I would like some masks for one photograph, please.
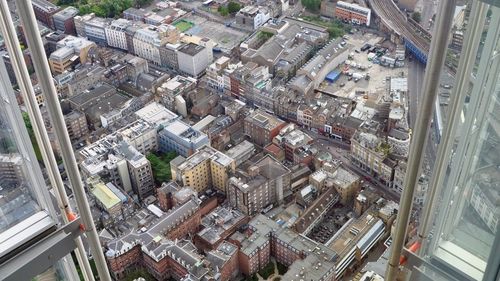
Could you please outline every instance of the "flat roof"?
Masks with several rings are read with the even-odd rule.
[[[121,202],[121,201],[115,193],[108,187],[104,184],[104,183],[100,182],[93,185],[92,193],[96,198],[98,200],[104,205],[106,209],[109,209]]]
[[[146,121],[156,125],[164,125],[175,119],[177,119],[179,116],[162,105],[156,102],[152,102],[140,109],[135,112],[136,116]]]
[[[197,54],[202,51],[206,47],[192,43],[188,43],[180,48],[178,51],[188,55],[193,56]]]

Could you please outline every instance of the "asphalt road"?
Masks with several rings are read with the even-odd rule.
[[[350,147],[348,144],[322,136],[310,131],[306,132],[313,137],[320,146],[327,149],[334,157],[342,162],[342,166],[353,172],[361,177],[365,181],[367,185],[371,187],[376,193],[385,198],[399,203],[400,195],[390,190],[386,187],[376,182],[366,182],[365,178],[370,176],[359,168],[351,163],[350,156]]]
[[[418,105],[421,100],[421,92],[424,76],[425,70],[425,66],[414,59],[412,62],[409,62],[408,79],[408,84],[409,106],[409,122],[410,128],[414,129],[414,126],[417,114],[418,109]]]

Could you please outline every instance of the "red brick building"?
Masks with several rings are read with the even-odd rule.
[[[195,236],[193,240],[196,246],[201,250],[206,251],[215,250],[225,239],[231,235],[238,229],[249,221],[248,217],[239,211],[225,207],[220,206],[201,219],[201,229]]]
[[[349,21],[356,24],[369,26],[371,17],[371,10],[370,9],[356,4],[344,2],[339,0],[336,5],[335,16],[340,19]]]
[[[221,275],[220,280],[223,281],[235,280],[235,279],[239,272],[238,249],[235,245],[225,241],[219,245],[216,250],[207,253],[207,260],[211,262],[213,265],[218,267]]]
[[[195,265],[202,266],[202,257],[197,254],[197,248],[191,243],[180,240],[189,234],[195,234],[199,229],[202,215],[203,217],[218,205],[217,198],[213,197],[201,202],[197,198],[193,198],[183,204],[170,209],[167,213],[160,217],[152,220],[154,223],[132,231],[119,238],[107,242],[106,256],[112,276],[116,279],[120,280],[124,278],[128,272],[132,271],[139,267],[144,267],[159,280],[163,280],[172,277],[178,281],[192,271],[197,273],[208,272],[210,268],[201,268],[194,270]]]
[[[246,135],[257,145],[262,147],[272,142],[273,138],[278,135],[280,131],[286,124],[285,122],[279,119],[272,115],[260,110],[256,110],[244,119],[244,130]]]
[[[55,29],[54,21],[53,19],[53,15],[59,11],[60,11],[60,7],[59,7],[48,1],[44,0],[32,0],[32,4],[34,12],[36,19],[52,29]]]
[[[313,241],[287,228],[283,228],[274,221],[263,215],[258,215],[250,221],[248,230],[242,233],[238,232],[231,236],[230,240],[239,247],[239,266],[241,273],[248,276],[253,274],[264,267],[270,262],[270,258],[273,257],[280,263],[289,266],[289,270],[282,278],[282,280],[296,280],[297,276],[304,280],[320,280],[333,281],[335,273],[335,263],[336,253],[322,244]]]

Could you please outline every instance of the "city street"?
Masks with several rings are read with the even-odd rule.
[[[381,196],[392,201],[399,202],[400,196],[396,193],[390,190],[386,187],[379,183],[374,181],[372,182],[367,182],[365,177],[371,177],[369,175],[356,166],[352,164],[349,155],[350,147],[348,144],[332,139],[322,136],[313,132],[304,130],[305,131],[314,138],[315,138],[317,143],[322,147],[324,147],[335,157],[333,158],[339,159],[344,167],[360,176],[365,182],[365,184],[370,186]]]

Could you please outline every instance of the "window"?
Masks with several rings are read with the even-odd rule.
[[[424,239],[418,257],[421,263],[417,268],[411,268],[411,280],[479,280],[492,281],[496,280],[499,268],[498,259],[498,251],[500,204],[500,112],[500,7],[487,4],[481,1],[472,1],[466,34],[454,86],[450,109],[447,115],[448,121],[440,145],[432,182],[429,187],[429,191],[435,191],[435,195],[425,206],[420,227]]]
[[[51,227],[55,223],[50,216],[50,205],[49,198],[41,172],[31,144],[30,139],[6,72],[4,63],[0,61],[0,258],[18,246],[36,236]]]

